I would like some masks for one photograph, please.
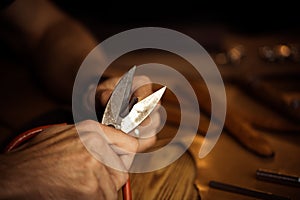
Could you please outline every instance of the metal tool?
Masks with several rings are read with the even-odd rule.
[[[102,124],[113,126],[117,129],[121,130],[126,133],[128,133],[135,129],[142,121],[149,116],[160,100],[166,89],[166,85],[157,91],[138,102],[136,97],[131,98],[133,77],[135,73],[136,67],[134,66],[123,76],[116,86],[106,106],[102,120]],[[129,179],[122,189],[123,193],[123,199],[127,200],[131,199],[130,183]]]

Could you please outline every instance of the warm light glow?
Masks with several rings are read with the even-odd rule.
[[[286,45],[280,45],[278,49],[279,50],[279,54],[283,57],[289,57],[291,54],[291,49]]]
[[[227,57],[225,53],[220,53],[216,54],[215,58],[215,62],[219,65],[223,65],[228,63],[228,61]]]

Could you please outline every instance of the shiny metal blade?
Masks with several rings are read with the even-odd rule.
[[[122,119],[120,116],[121,111],[122,112],[128,107],[130,96],[131,91],[132,83],[136,68],[136,66],[134,66],[124,75],[123,76],[116,86],[106,106],[102,120],[102,124],[109,125],[113,125],[115,128],[120,129],[120,126]]]
[[[121,124],[121,130],[126,133],[128,133],[138,126],[146,117],[148,117],[155,107],[160,100],[166,89],[166,85],[164,87],[155,92],[139,102],[134,105],[130,112],[126,117],[122,119]]]

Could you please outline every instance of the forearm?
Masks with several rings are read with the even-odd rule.
[[[53,5],[49,1],[45,0],[15,0],[0,12],[1,31],[0,33],[1,39],[5,42],[14,50],[22,53],[27,52],[34,48],[45,33],[49,26],[66,17]]]
[[[16,52],[26,58],[30,58],[34,66],[38,77],[51,93],[57,97],[66,101],[71,102],[71,97],[73,84],[77,71],[85,57],[97,44],[93,36],[79,23],[66,15],[48,1],[42,0],[16,0],[8,7],[1,12],[1,21],[3,26],[0,26],[0,38],[4,41]]]
[[[90,35],[86,29],[76,22],[68,18],[64,18],[59,21],[48,28],[48,31],[44,34],[36,47],[33,51],[34,60],[37,74],[50,92],[60,98],[71,103],[71,96],[74,82],[78,69],[86,56],[96,45],[95,39]]]

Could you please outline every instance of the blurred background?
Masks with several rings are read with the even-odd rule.
[[[300,47],[300,18],[296,4],[291,1],[274,2],[250,1],[230,2],[204,1],[190,2],[184,1],[174,2],[156,2],[152,1],[135,3],[123,2],[111,2],[102,5],[89,0],[84,3],[55,1],[58,6],[87,26],[97,38],[101,41],[117,33],[133,28],[149,26],[170,28],[181,32],[191,37],[197,41],[205,48],[217,65],[224,80],[227,94],[227,113],[224,130],[236,140],[223,134],[213,151],[203,160],[196,162],[198,183],[196,185],[200,192],[202,199],[253,199],[217,191],[208,187],[208,182],[213,179],[275,193],[284,196],[289,196],[295,199],[300,198],[300,194],[295,187],[282,186],[255,180],[255,170],[262,167],[295,174],[300,174],[300,164],[297,157],[300,152]],[[169,55],[164,58],[156,55],[166,53],[150,51],[150,56],[145,53],[127,55],[127,59],[121,59],[114,65],[123,66],[158,61],[173,67],[189,77],[193,77],[193,72],[184,61]],[[197,94],[202,114],[200,119],[206,119],[210,116],[209,101],[209,96],[206,90],[201,87],[201,77],[191,80]],[[170,99],[166,98],[163,104],[168,111],[168,124],[176,124],[171,116],[177,115]],[[158,137],[162,138],[172,137],[172,129],[165,128]],[[203,135],[208,125],[200,121],[199,134]],[[199,146],[191,148],[198,150]],[[149,197],[153,195],[146,192]]]
[[[103,4],[89,0],[83,3],[74,1],[53,1],[58,5],[73,16],[89,24],[95,20],[99,25],[114,26],[121,28],[125,28],[145,26],[161,26],[179,29],[186,26],[220,26],[235,32],[247,34],[255,34],[279,32],[299,31],[299,16],[297,11],[297,7],[293,1],[286,1],[278,3],[274,2],[246,1],[237,2],[225,1],[221,2],[211,1],[200,1],[196,2],[192,1],[178,2],[164,2],[156,1],[135,3],[131,2],[106,2]],[[97,28],[91,24],[91,27]]]
[[[89,0],[85,1],[61,1],[52,1],[63,11],[86,26],[96,38],[100,42],[118,33],[129,29],[148,26],[170,28],[181,32],[191,37],[204,47],[218,66],[225,83],[227,98],[227,115],[224,132],[229,134],[223,134],[214,151],[197,165],[197,176],[193,173],[194,167],[186,169],[186,176],[198,178],[197,188],[199,189],[203,199],[251,199],[215,191],[208,188],[208,180],[215,179],[229,181],[238,184],[290,196],[299,199],[300,194],[297,188],[260,182],[255,180],[255,170],[259,167],[263,167],[286,171],[295,174],[300,174],[299,162],[300,145],[300,22],[299,8],[294,1],[265,2],[259,1],[222,2],[212,1],[199,1],[195,2],[179,1],[166,2],[160,1],[120,2],[116,1],[102,2]],[[1,93],[0,130],[4,135],[15,134],[32,127],[45,123],[60,122],[72,118],[69,106],[49,97],[47,93],[41,90],[40,82],[24,68],[27,58],[21,58],[12,51],[5,41],[0,41],[0,68],[1,72],[0,85]],[[199,129],[199,135],[203,136],[208,125],[210,113],[209,95],[202,85],[201,77],[195,77],[191,66],[184,60],[164,52],[150,50],[130,53],[114,62],[113,74],[120,75],[134,64],[141,64],[155,61],[170,65],[188,77],[193,85],[198,99],[202,114]],[[175,112],[178,108],[178,102],[170,102],[172,95],[162,101],[167,109],[169,126],[160,133],[160,139],[172,139],[173,130],[181,115]],[[136,174],[134,181],[138,185],[144,179]],[[184,165],[189,162],[181,159],[177,165]],[[184,191],[185,188],[177,186],[178,191]],[[136,195],[141,193],[142,189],[134,191]],[[154,193],[150,193],[142,196],[150,197]],[[146,182],[143,191],[148,191]],[[151,178],[156,179],[150,174],[145,174]]]

